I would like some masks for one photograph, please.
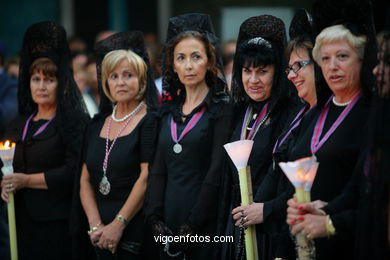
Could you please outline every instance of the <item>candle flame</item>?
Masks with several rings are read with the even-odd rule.
[[[8,150],[14,147],[15,147],[15,143],[13,142],[8,141],[10,140],[6,140],[5,143],[1,142],[0,143],[0,149],[3,150]]]
[[[297,171],[297,174],[300,180],[306,182],[309,178],[309,176],[310,178],[309,173],[304,174],[303,171],[302,167],[301,169],[300,167]]]

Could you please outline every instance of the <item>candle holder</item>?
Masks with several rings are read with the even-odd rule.
[[[15,217],[14,194],[9,191],[8,196],[8,200],[7,207],[8,213],[9,235],[10,239],[11,259],[16,260],[18,259],[17,248],[16,224]],[[9,140],[5,142],[0,142],[0,157],[3,163],[2,171],[4,175],[9,175],[14,173],[13,166],[13,161],[15,149],[15,143],[11,143]]]
[[[224,147],[234,164],[238,171],[240,187],[241,199],[241,205],[245,206],[250,205],[253,201],[253,196],[251,179],[250,168],[246,166],[253,146],[253,140],[241,140],[230,143],[224,145]],[[256,230],[254,225],[249,225],[245,230],[245,244],[246,260],[258,260],[258,250],[257,245]]]
[[[298,203],[311,202],[311,196],[310,194],[312,185],[316,175],[319,164],[314,156],[312,157],[307,157],[291,162],[284,163],[284,162],[279,163],[279,165],[287,177],[295,188],[295,194],[294,196]],[[300,232],[295,236],[297,245],[296,248],[299,260],[315,260],[315,248],[314,241],[309,239],[303,234]]]

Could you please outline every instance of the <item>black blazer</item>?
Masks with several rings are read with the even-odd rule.
[[[47,190],[39,189],[23,188],[15,193],[16,212],[21,211],[29,214],[32,219],[39,221],[47,221],[52,220],[67,219],[70,213],[74,179],[78,161],[80,144],[75,143],[68,145],[65,141],[61,129],[60,121],[56,116],[43,132],[34,137],[29,138],[27,134],[26,140],[22,142],[22,133],[27,117],[25,116],[19,116],[11,123],[6,132],[7,139],[11,139],[16,145],[14,160],[13,165],[15,173],[23,173],[30,174],[43,172],[48,188]],[[81,137],[76,139],[81,140]]]

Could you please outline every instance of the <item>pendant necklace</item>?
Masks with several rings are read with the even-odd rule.
[[[259,115],[255,114],[253,114],[253,109],[251,105],[248,106],[246,111],[241,129],[240,140],[253,140],[256,134],[259,129],[267,119],[270,111],[268,111],[268,101],[263,107]],[[255,120],[252,126],[248,127],[251,120]]]
[[[107,133],[106,138],[105,151],[105,155],[103,163],[103,176],[99,184],[99,189],[100,193],[104,195],[108,195],[110,193],[111,187],[110,183],[107,177],[108,158],[113,148],[116,141],[120,135],[128,125],[133,117],[140,111],[144,103],[142,101],[129,115],[126,120],[125,123],[120,129],[117,133],[110,146],[109,148],[109,140],[111,124],[113,120],[113,118],[112,117],[108,119]],[[114,109],[113,113],[113,115],[115,111]]]

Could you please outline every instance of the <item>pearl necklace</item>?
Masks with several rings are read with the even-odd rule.
[[[112,120],[116,122],[122,122],[129,118],[130,117],[131,117],[135,114],[141,109],[144,104],[142,101],[135,109],[128,114],[126,115],[122,118],[117,119],[115,116],[117,107],[117,105],[114,106],[113,111],[111,115]]]
[[[335,100],[335,96],[333,96],[332,101],[334,105],[342,107],[342,106],[346,106],[350,104],[352,100],[350,100],[346,102],[342,103],[338,102]]]

